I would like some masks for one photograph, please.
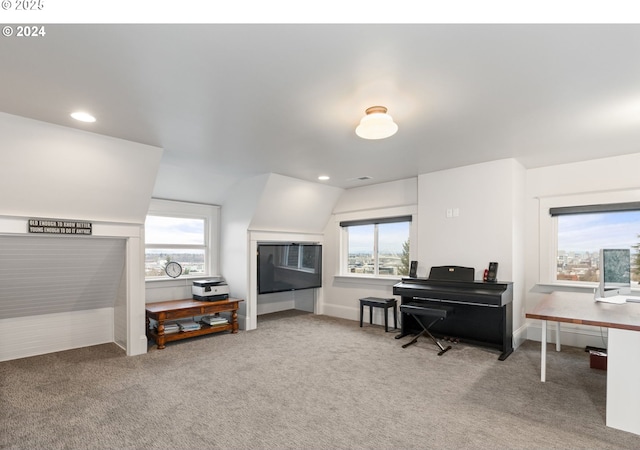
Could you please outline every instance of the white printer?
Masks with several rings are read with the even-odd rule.
[[[203,301],[212,301],[228,299],[229,297],[229,288],[223,277],[214,277],[209,279],[193,281],[192,289],[193,299]]]

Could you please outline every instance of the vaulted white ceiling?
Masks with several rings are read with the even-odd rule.
[[[223,191],[244,178],[271,172],[314,182],[323,174],[332,177],[326,184],[346,188],[412,177],[422,173],[503,158],[515,158],[528,168],[640,152],[640,25],[194,25],[48,25],[45,38],[3,39],[0,48],[0,111],[160,147],[165,149],[154,194],[183,200],[218,201]],[[353,132],[366,107],[384,104],[400,127],[396,135],[382,141],[365,141]],[[90,111],[99,119],[94,125],[75,122],[68,114],[79,109]]]

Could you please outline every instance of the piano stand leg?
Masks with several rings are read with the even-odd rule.
[[[425,335],[425,333],[423,332],[421,333],[419,333],[414,339],[407,343],[402,345],[402,348],[405,348],[413,344],[415,344],[420,336]]]
[[[411,333],[406,333],[402,332],[398,334],[395,337],[395,339],[400,339],[406,336]]]
[[[440,356],[449,350],[452,346],[443,347],[441,343],[427,330],[439,320],[443,320],[441,318],[437,318],[430,323],[429,326],[425,327],[421,320],[415,315],[413,316],[423,329],[424,330],[413,339],[409,342],[401,346],[405,348],[417,342],[418,338],[421,336],[425,336],[430,338],[440,350],[437,355]]]

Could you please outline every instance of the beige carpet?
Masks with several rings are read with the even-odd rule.
[[[359,327],[357,322],[292,311],[259,317],[257,331],[208,336],[169,344],[163,351],[150,344],[149,354],[128,358],[117,346],[109,344],[0,363],[0,448],[7,449],[241,449],[356,449],[367,448],[402,449],[640,449],[640,436],[605,427],[606,372],[589,368],[589,356],[582,349],[566,348],[559,354],[549,349],[547,383],[539,382],[539,343],[527,342],[503,362],[497,360],[498,351],[460,344],[439,358],[433,344],[422,338],[407,350],[400,347],[411,338],[396,339],[379,325]]]

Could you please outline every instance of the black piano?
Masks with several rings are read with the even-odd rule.
[[[503,361],[513,352],[512,335],[513,320],[512,316],[513,282],[464,281],[435,279],[429,278],[404,278],[393,287],[393,294],[401,297],[401,304],[429,307],[447,306],[454,311],[445,319],[434,324],[430,329],[431,333],[439,338],[446,337],[477,345],[498,349],[501,353],[498,359]],[[422,329],[412,315],[401,313],[401,332],[395,339],[420,333]]]

